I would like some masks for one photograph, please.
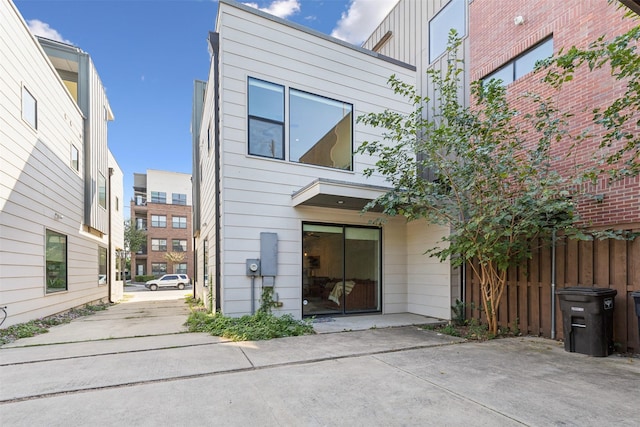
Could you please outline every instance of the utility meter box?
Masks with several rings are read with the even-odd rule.
[[[246,272],[247,276],[259,276],[260,274],[260,260],[258,259],[247,259],[246,262]]]

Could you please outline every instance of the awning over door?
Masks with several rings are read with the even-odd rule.
[[[306,206],[322,207],[361,211],[366,204],[389,191],[391,189],[385,187],[318,178],[292,194],[292,203],[293,207]],[[376,207],[370,210],[376,212],[381,212],[381,207]]]

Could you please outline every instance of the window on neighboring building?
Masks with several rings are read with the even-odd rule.
[[[203,242],[203,268],[204,276],[203,274],[204,284],[205,286],[209,286],[208,277],[208,241],[206,238]]]
[[[152,251],[166,251],[167,249],[167,240],[165,239],[159,239],[153,238],[152,241]]]
[[[116,195],[115,200],[115,210],[118,211],[119,211],[119,199]]]
[[[172,204],[179,205],[186,205],[187,198],[187,194],[176,193],[172,193]]]
[[[104,176],[100,173],[99,172],[98,181],[98,202],[100,206],[106,209],[107,192],[106,187],[106,180]]]
[[[22,117],[32,128],[37,129],[37,102],[34,96],[23,85],[22,92]]]
[[[456,30],[458,37],[463,38],[466,34],[465,0],[451,0],[444,8],[439,11],[437,15],[433,17],[429,23],[429,62],[431,63],[445,52],[447,47],[449,33],[451,29]]]
[[[278,159],[284,159],[284,87],[249,77],[248,86],[248,128],[249,137],[248,150],[249,154]]]
[[[166,274],[167,270],[167,264],[166,262],[156,263],[155,262],[151,264],[152,270],[151,274],[155,276],[160,276]]]
[[[98,284],[101,285],[107,284],[107,248],[102,247],[98,247]]]
[[[187,218],[183,216],[173,216],[172,219],[172,227],[176,229],[186,229],[187,227]]]
[[[166,215],[152,215],[152,227],[166,227],[167,225],[167,220]]]
[[[137,231],[138,230],[141,230],[146,231],[147,229],[147,220],[142,218],[136,218],[136,222],[135,222]]]
[[[352,170],[352,105],[347,103],[296,90],[290,88],[289,95],[289,157],[291,161],[348,170]]]
[[[162,192],[152,191],[151,194],[151,202],[153,203],[157,203],[166,204],[166,192]]]
[[[71,166],[75,171],[79,171],[79,152],[77,148],[73,145],[71,145]]]
[[[174,239],[172,242],[172,250],[175,252],[186,252],[187,250],[187,240],[185,239]]]
[[[67,236],[50,230],[46,230],[45,265],[46,293],[58,292],[67,290]]]
[[[178,274],[187,274],[187,263],[179,263],[175,265],[177,275]]]
[[[209,125],[207,128],[207,146],[208,152],[210,152],[211,146],[211,126],[209,123]]]
[[[550,37],[526,51],[514,59],[505,64],[495,71],[488,75],[482,80],[487,82],[492,79],[501,80],[503,85],[507,85],[534,70],[536,62],[547,58],[553,55],[553,38]]]

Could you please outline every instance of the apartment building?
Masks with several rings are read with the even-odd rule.
[[[192,277],[194,272],[192,218],[192,196],[191,175],[182,173],[154,170],[147,170],[145,174],[134,173],[134,197],[131,203],[131,220],[136,229],[146,231],[146,245],[137,252],[131,254],[131,266],[132,276],[147,276],[152,275],[158,277],[166,273],[184,273]]]
[[[121,298],[123,286],[117,271],[116,253],[124,247],[122,228],[122,172],[107,146],[107,124],[113,117],[103,86],[89,54],[77,47],[33,36],[12,1],[0,2],[0,55],[2,59],[3,78],[0,87],[0,154],[2,165],[0,177],[0,306],[7,308],[3,327],[50,315],[98,300],[115,301]]]

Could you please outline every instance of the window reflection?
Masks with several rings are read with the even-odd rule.
[[[291,89],[290,94],[290,131],[289,135],[290,143],[290,160],[297,162],[350,170],[352,169],[352,105],[350,104]]]
[[[252,78],[249,78],[248,91],[248,101],[249,149],[249,154],[273,158],[284,159],[284,87]]]

